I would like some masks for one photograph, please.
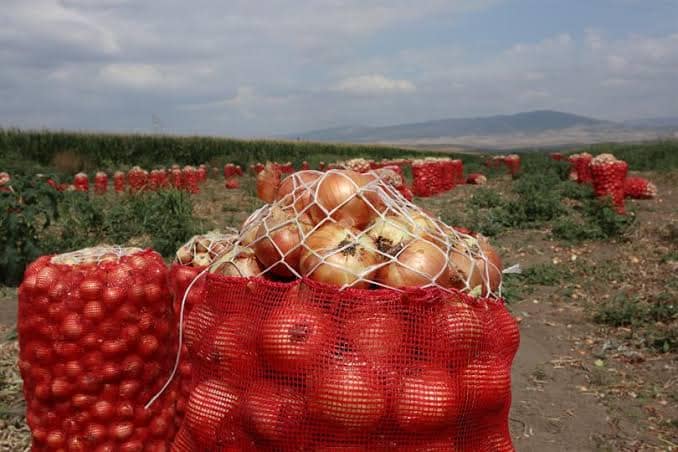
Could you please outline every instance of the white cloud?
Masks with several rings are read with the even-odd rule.
[[[410,93],[416,90],[415,84],[407,80],[401,80],[391,79],[379,74],[374,74],[370,75],[366,75],[351,77],[341,80],[333,89],[347,93],[364,95],[396,93]]]
[[[0,125],[130,129],[152,127],[150,116],[159,116],[168,131],[262,135],[348,124],[383,124],[460,116],[473,116],[539,108],[557,108],[605,117],[676,114],[675,75],[678,71],[678,33],[650,37],[637,33],[611,39],[601,27],[580,33],[569,31],[522,43],[508,42],[499,50],[481,52],[464,46],[467,41],[441,38],[434,44],[400,32],[443,21],[452,30],[459,17],[505,0],[330,0],[268,1],[169,0],[0,0]]]
[[[100,76],[103,81],[134,88],[151,88],[166,85],[174,85],[178,84],[178,79],[162,71],[156,66],[148,64],[111,64],[103,67],[100,72]]]

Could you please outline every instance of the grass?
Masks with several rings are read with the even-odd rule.
[[[319,143],[272,140],[241,140],[218,137],[151,135],[127,135],[5,129],[0,129],[0,168],[14,172],[32,171],[50,167],[67,174],[82,170],[91,171],[99,169],[121,169],[135,165],[140,165],[148,168],[175,163],[194,164],[209,162],[211,166],[221,167],[228,162],[234,162],[247,167],[250,163],[271,160],[286,162],[290,161],[298,166],[304,159],[315,167],[321,161],[329,162],[367,156],[374,159],[391,158],[414,158],[435,154],[387,146]],[[480,157],[465,154],[455,156],[470,162],[480,162]]]
[[[668,292],[658,296],[643,298],[622,292],[606,301],[596,305],[593,317],[595,322],[613,327],[630,327],[633,334],[645,345],[662,352],[671,352],[678,350],[678,333],[675,323],[678,318],[678,303],[676,303],[676,293]]]

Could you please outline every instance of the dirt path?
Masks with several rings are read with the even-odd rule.
[[[571,344],[576,340],[573,331],[576,327],[559,323],[553,318],[554,307],[548,303],[528,301],[513,307],[514,313],[520,317],[521,343],[513,368],[513,398],[510,424],[515,446],[519,451],[530,452],[563,451],[596,451],[602,434],[610,434],[605,407],[598,402],[594,395],[581,390],[589,385],[586,369],[577,366],[578,357]]]

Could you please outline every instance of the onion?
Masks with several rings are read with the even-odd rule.
[[[101,400],[96,402],[92,408],[92,415],[98,420],[108,423],[111,421],[115,413],[115,408],[111,402],[105,400]]]
[[[484,257],[480,257],[476,258],[476,264],[479,268],[484,282],[483,289],[483,295],[488,295],[488,287],[490,292],[496,292],[502,281],[502,275],[503,267],[501,259],[499,255],[496,251],[490,244],[487,238],[479,235],[477,238],[478,240],[478,245]]]
[[[449,256],[450,273],[453,287],[460,289],[467,289],[471,291],[482,286],[483,282],[482,276],[474,258],[468,254],[466,250],[451,249]]]
[[[312,415],[328,422],[339,428],[348,430],[352,432],[373,430],[384,416],[387,408],[387,398],[384,389],[379,382],[376,372],[365,362],[357,360],[349,360],[334,364],[318,375],[309,392],[309,409]]]
[[[248,390],[248,395],[245,399],[243,411],[245,420],[253,433],[266,440],[280,442],[294,437],[303,421],[305,410],[305,402],[303,397],[291,388],[281,387],[265,380],[261,380],[254,383]]]
[[[269,215],[262,223],[258,230],[256,240],[253,246],[258,259],[265,269],[271,267],[269,271],[277,276],[286,277],[293,277],[299,269],[299,260],[302,249],[301,242],[305,233],[309,230],[310,226],[298,220],[292,212],[285,211],[275,206],[271,210]]]
[[[53,450],[57,450],[63,447],[65,443],[65,437],[64,433],[58,430],[54,430],[49,432],[46,439],[46,443],[49,448]]]
[[[511,386],[510,365],[492,355],[492,358],[478,359],[470,363],[460,374],[461,390],[466,403],[465,407],[469,412],[480,413],[489,413],[501,408],[510,401]]]
[[[78,313],[71,313],[66,315],[61,325],[61,331],[64,335],[66,337],[70,339],[78,339],[83,332],[83,327],[81,317]]]
[[[306,373],[311,367],[317,363],[324,350],[329,347],[329,342],[334,335],[332,318],[322,310],[313,306],[296,303],[283,306],[274,311],[262,324],[260,330],[260,350],[267,364],[275,370],[285,373]]]
[[[207,446],[214,446],[218,438],[226,438],[229,434],[224,430],[235,424],[235,413],[240,403],[240,397],[230,386],[220,380],[210,379],[196,385],[192,391],[187,404],[185,421],[188,428],[193,434],[195,439]]]
[[[293,206],[296,213],[306,212],[305,210],[309,205],[313,203],[315,182],[323,174],[316,171],[300,171],[289,176],[283,180],[278,189],[275,199],[285,206]]]
[[[443,357],[448,360],[450,366],[463,366],[478,355],[486,346],[485,341],[490,339],[485,334],[486,329],[482,313],[463,301],[445,301],[432,313],[431,322],[431,328],[433,332],[433,346],[440,350]]]
[[[383,207],[382,202],[374,190],[362,191],[360,189],[370,182],[371,177],[349,170],[335,170],[327,173],[317,185],[315,202],[309,210],[311,218],[315,224],[322,222],[329,216],[336,221],[350,227],[361,229],[371,222]]]
[[[378,261],[376,245],[371,238],[366,235],[358,235],[360,231],[346,228],[338,224],[328,223],[314,231],[305,241],[305,248],[301,253],[299,268],[302,275],[314,280],[342,287],[349,286],[360,288],[367,288],[375,271],[372,267],[376,265]]]
[[[381,252],[392,255],[396,255],[408,242],[415,237],[411,234],[413,228],[405,220],[395,216],[390,215],[383,217],[378,217],[367,229],[368,236],[376,243],[377,247]]]
[[[234,245],[232,249],[221,255],[211,266],[209,271],[227,276],[252,277],[257,276],[261,273],[261,269],[254,252],[251,248],[242,246]]]
[[[250,319],[246,316],[238,314],[231,314],[225,318],[213,328],[207,331],[208,335],[205,341],[205,345],[197,351],[196,356],[204,359],[209,363],[215,365],[222,374],[237,374],[244,377],[249,376],[257,366],[257,360],[255,344],[255,330]]]
[[[444,368],[437,368],[432,365],[427,365],[417,374],[405,377],[402,382],[399,393],[399,397],[395,405],[395,414],[396,420],[402,429],[407,432],[418,433],[437,429],[452,425],[460,415],[465,403],[458,393],[455,381]]]
[[[408,243],[402,251],[397,255],[396,259],[377,271],[376,280],[381,284],[393,288],[398,288],[428,286],[434,283],[443,287],[451,287],[452,283],[445,253],[437,246],[425,240],[417,239]]]
[[[193,353],[197,352],[206,332],[214,328],[217,320],[217,316],[214,311],[210,308],[208,304],[197,304],[186,319],[183,334],[184,341],[189,351]]]
[[[346,321],[346,335],[350,344],[359,356],[364,357],[368,362],[376,364],[381,367],[390,365],[403,349],[405,344],[405,326],[400,318],[384,309],[371,306],[361,307]]]
[[[280,184],[280,171],[271,163],[268,161],[263,171],[258,173],[256,179],[256,186],[257,196],[266,203],[270,203],[274,201],[276,193]]]

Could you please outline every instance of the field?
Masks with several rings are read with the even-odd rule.
[[[628,217],[617,217],[607,205],[591,199],[591,191],[566,180],[566,165],[551,161],[539,153],[523,157],[523,175],[515,181],[501,171],[491,171],[487,187],[461,186],[442,196],[414,200],[451,224],[467,226],[489,235],[500,250],[506,267],[519,263],[523,273],[505,276],[504,292],[509,308],[520,322],[521,344],[513,369],[513,402],[510,420],[514,443],[519,451],[678,450],[678,163],[678,144],[672,143],[612,147],[614,154],[628,161],[633,172],[657,183],[659,198],[645,201],[627,201]],[[190,196],[176,192],[119,198],[112,194],[101,197],[65,194],[39,207],[53,206],[53,221],[46,225],[44,214],[37,214],[31,227],[40,252],[56,252],[108,241],[156,247],[168,260],[175,248],[191,234],[216,228],[237,227],[260,202],[254,195],[254,179],[246,176],[240,190],[225,190],[220,174],[209,179],[199,195]],[[15,132],[3,132],[0,148],[13,151],[14,157],[0,157],[0,164],[26,173],[66,171],[54,162],[66,149],[71,153],[67,163],[85,169],[129,167],[147,149],[159,149],[139,163],[198,163],[208,160],[214,167],[232,160],[245,165],[260,159],[330,161],[360,154],[372,156],[370,149],[355,147],[294,148],[292,143],[273,149],[260,144],[219,152],[219,145],[200,152],[176,144],[172,153],[160,153],[162,147],[152,139],[124,147],[124,137],[106,137],[89,143],[67,135],[44,135],[45,154],[38,153],[39,145],[31,144],[24,164],[16,159],[31,138]],[[26,260],[33,250],[20,245],[11,257],[4,242],[0,261],[8,286],[0,286],[0,450],[16,451],[28,449],[28,432],[24,424],[20,380],[16,366],[16,276],[11,284],[7,259]],[[413,151],[377,148],[374,157],[414,155]],[[467,168],[481,169],[481,157],[464,156]],[[129,153],[103,152],[103,145],[112,143]],[[599,152],[610,148],[598,145],[592,150]]]

